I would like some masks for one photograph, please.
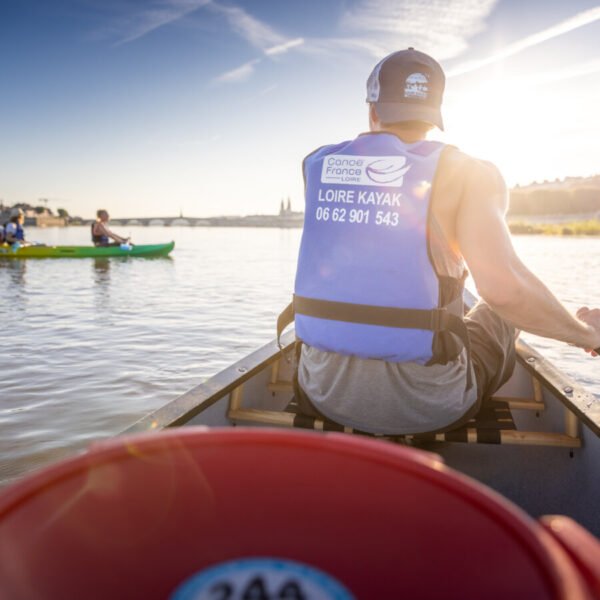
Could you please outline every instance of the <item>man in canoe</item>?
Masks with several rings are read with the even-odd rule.
[[[407,434],[455,429],[472,417],[484,402],[511,376],[515,362],[515,327],[589,349],[600,347],[600,310],[582,309],[573,316],[517,257],[505,221],[509,194],[496,166],[472,157],[451,146],[426,140],[428,132],[436,126],[443,130],[441,106],[446,77],[437,61],[413,48],[391,54],[376,65],[367,82],[370,130],[353,140],[321,147],[306,157],[303,164],[306,200],[305,220],[296,277],[294,305],[297,338],[301,340],[295,395],[303,412],[375,434]],[[462,294],[467,264],[483,300],[463,318]]]
[[[97,211],[97,220],[92,224],[91,229],[92,240],[95,246],[116,246],[129,243],[129,238],[124,238],[114,233],[108,228],[107,224],[110,218],[108,212],[102,208]]]
[[[25,238],[25,233],[23,225],[25,217],[22,209],[18,208],[12,208],[10,215],[10,221],[5,225],[4,232],[4,236],[6,244],[18,244],[21,246],[28,245],[28,244]]]

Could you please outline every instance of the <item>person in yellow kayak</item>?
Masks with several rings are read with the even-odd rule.
[[[109,213],[103,209],[99,209],[97,212],[97,219],[91,226],[91,231],[92,241],[95,246],[116,246],[130,243],[128,238],[121,237],[110,230],[107,225],[110,219]]]
[[[23,210],[19,208],[12,208],[10,215],[10,219],[4,228],[4,237],[7,244],[13,245],[17,244],[21,246],[29,245],[25,238],[25,231],[23,226],[25,218]]]
[[[432,57],[411,48],[388,55],[375,66],[367,82],[369,130],[348,141],[322,146],[304,158],[305,218],[297,269],[293,304],[280,317],[281,325],[295,315],[296,335],[301,342],[294,392],[302,412],[370,433],[398,435],[451,430],[465,424],[511,375],[515,364],[515,328],[582,347],[593,354],[600,351],[600,309],[582,308],[573,316],[516,255],[505,220],[508,204],[507,187],[494,164],[466,155],[455,147],[426,139],[431,128],[443,128],[441,109],[445,78],[442,68]],[[462,297],[467,264],[483,301],[464,317]]]

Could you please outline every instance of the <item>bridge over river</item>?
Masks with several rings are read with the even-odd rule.
[[[206,227],[281,227],[285,228],[294,227],[301,227],[303,223],[303,213],[291,213],[293,214],[274,215],[225,216],[204,218],[177,216],[179,217],[140,217],[111,219],[110,227],[137,226],[186,226],[195,227],[199,226]],[[81,222],[85,225],[90,225],[95,221],[90,219]]]
[[[111,226],[210,226],[212,219],[206,218],[198,218],[177,216],[179,217],[142,217],[120,218],[111,218],[110,223]],[[96,219],[83,220],[84,225],[92,224]]]

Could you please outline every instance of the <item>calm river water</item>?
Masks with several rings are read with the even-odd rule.
[[[204,228],[125,228],[119,228],[139,243],[177,242],[170,258],[0,260],[0,289],[4,290],[0,313],[2,325],[0,375],[0,483],[7,483],[27,471],[80,450],[94,440],[114,435],[153,409],[157,408],[274,337],[276,315],[291,297],[300,230]],[[540,276],[567,306],[600,305],[600,238],[560,238],[524,236],[515,238],[515,244],[525,262]],[[600,361],[563,344],[532,337],[531,341],[564,370],[600,396]],[[88,244],[90,229],[74,227],[66,229],[29,229],[30,239],[50,244]]]

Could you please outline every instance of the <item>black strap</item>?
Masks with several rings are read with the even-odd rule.
[[[323,319],[389,327],[430,330],[435,332],[448,331],[456,335],[462,342],[467,352],[467,390],[472,387],[471,366],[471,348],[467,328],[462,318],[450,312],[444,307],[430,310],[418,309],[408,309],[357,304],[316,299],[295,295],[291,304],[287,306],[277,319],[277,342],[281,349],[280,336],[283,329],[293,321],[295,313]]]
[[[450,319],[453,315],[444,308],[431,310],[413,309],[405,309],[390,307],[383,307],[308,298],[295,295],[293,305],[295,313],[318,318],[371,325],[402,328],[423,329],[434,331],[447,330]]]

